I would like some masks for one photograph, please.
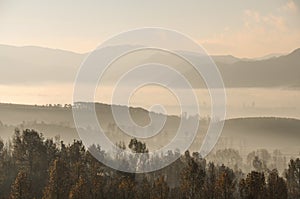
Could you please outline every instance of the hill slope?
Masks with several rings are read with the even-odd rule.
[[[221,135],[221,140],[218,147],[233,147],[237,148],[242,147],[249,151],[259,148],[276,149],[281,149],[289,153],[299,153],[300,149],[299,143],[300,137],[300,120],[285,118],[263,117],[258,117],[254,118],[241,118],[226,120],[224,128]],[[47,137],[53,137],[60,134],[61,139],[67,142],[71,142],[79,137],[74,127],[71,108],[46,107],[5,104],[0,104],[0,132],[0,137],[7,139],[12,136],[15,127],[21,128],[33,128],[43,133]],[[108,132],[108,136],[113,140],[118,141],[129,138],[124,136],[122,132],[116,131],[115,125],[111,113],[111,106],[104,104],[96,104],[97,115],[101,115],[101,123]],[[180,118],[175,116],[168,116],[166,124],[163,130],[164,132],[158,140],[154,140],[156,144],[163,140],[168,142],[173,137],[179,124]],[[146,125],[149,121],[149,112],[141,108],[130,108],[130,110],[133,120],[140,125]],[[200,122],[200,134],[206,132],[208,122],[204,120]],[[150,113],[155,117],[160,117],[160,114]],[[127,107],[121,106],[116,107],[122,109],[127,109]],[[222,142],[222,140],[227,140],[227,143]]]

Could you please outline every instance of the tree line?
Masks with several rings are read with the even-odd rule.
[[[232,168],[220,163],[209,162],[201,157],[198,153],[191,153],[187,151],[178,159],[170,165],[158,171],[148,173],[136,174],[123,172],[108,168],[93,157],[79,140],[67,145],[62,142],[53,141],[53,139],[46,139],[36,131],[27,129],[22,131],[16,130],[12,141],[8,143],[0,142],[0,199],[31,199],[35,198],[50,199],[84,199],[113,198],[132,199],[137,198],[150,199],[185,198],[229,199],[233,198],[244,199],[288,199],[300,198],[300,159],[291,159],[283,175],[280,175],[276,169],[266,169],[262,162],[256,155],[253,161],[254,169],[248,173],[243,173],[237,165]],[[147,145],[133,138],[127,146],[123,143],[118,146],[124,148],[128,147],[134,152],[148,153]]]

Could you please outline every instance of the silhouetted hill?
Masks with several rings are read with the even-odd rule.
[[[257,117],[255,118],[239,118],[226,120],[225,124],[218,147],[230,147],[237,148],[241,147],[248,152],[258,148],[274,149],[278,148],[283,150],[287,153],[299,153],[300,127],[300,120],[287,118],[263,117]],[[71,142],[75,139],[79,138],[73,123],[72,112],[71,108],[55,107],[47,107],[24,105],[4,104],[0,104],[0,137],[7,139],[13,135],[14,128],[18,127],[21,129],[30,128],[35,129],[42,133],[47,137],[52,137],[59,135],[61,139],[67,142]],[[100,123],[103,125],[108,136],[114,141],[118,141],[129,138],[123,135],[118,129],[114,122],[111,112],[111,106],[106,104],[96,104],[96,110],[97,114],[101,119]],[[160,137],[152,142],[160,146],[162,141],[170,141],[177,129],[181,118],[175,116],[167,116],[167,122]],[[130,108],[130,112],[133,119],[136,123],[143,126],[149,123],[149,112],[141,108]],[[208,122],[201,119],[199,131],[202,135],[206,132]],[[161,114],[151,113],[153,117],[161,117]],[[199,140],[194,146],[197,148],[202,144]],[[124,106],[115,106],[119,109],[128,109]]]
[[[228,64],[232,64],[241,60],[241,59],[238,58],[231,55],[212,55],[212,58],[215,62]]]

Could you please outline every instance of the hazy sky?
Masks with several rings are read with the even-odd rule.
[[[33,0],[20,1],[12,0],[0,0],[0,43],[19,46],[26,45],[32,45],[71,50],[77,52],[86,52],[95,48],[99,43],[120,32],[136,28],[148,26],[162,27],[177,30],[190,36],[203,45],[210,54],[232,54],[239,57],[257,57],[272,53],[286,53],[300,47],[300,0],[271,0],[257,1],[249,0],[245,1],[233,0],[220,1],[198,0],[189,1],[177,0],[138,0],[118,1],[114,0],[98,1],[53,0],[49,1]]]

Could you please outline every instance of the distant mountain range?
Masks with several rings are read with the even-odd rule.
[[[21,84],[58,83],[72,83],[76,76],[77,71],[81,63],[88,54],[80,54],[62,50],[29,46],[23,47],[17,47],[4,45],[0,45],[0,84],[6,85],[11,84]],[[220,70],[226,87],[276,87],[299,88],[300,84],[300,49],[296,49],[292,53],[285,55],[273,54],[265,57],[254,59],[237,58],[230,55],[221,55],[211,56]],[[171,63],[172,57],[163,57],[157,53],[145,58],[142,62],[152,59],[159,61],[169,59],[168,62],[183,68],[187,66],[182,62]],[[196,56],[192,53],[185,52],[187,55],[196,60],[202,59]],[[192,75],[194,71],[185,70],[185,75]],[[203,87],[205,85],[196,82],[199,87]],[[113,51],[115,47],[110,47]],[[127,46],[121,46],[123,49]]]
[[[223,63],[217,64],[223,77],[226,86],[229,87],[291,87],[298,88],[300,85],[300,48],[290,53],[290,54],[263,60],[239,61],[231,64],[227,64]]]

